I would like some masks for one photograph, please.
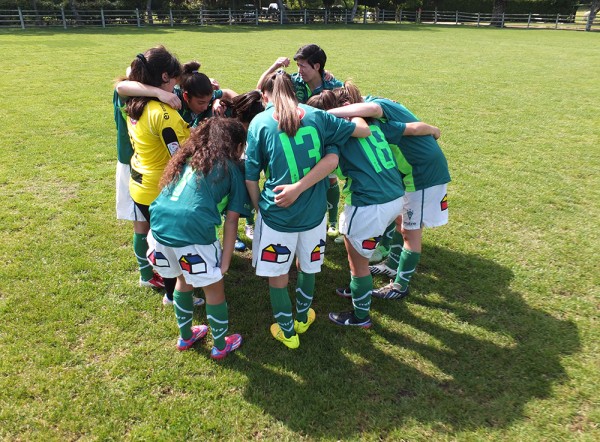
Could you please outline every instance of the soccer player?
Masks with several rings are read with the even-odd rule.
[[[173,278],[177,280],[174,293],[174,309],[180,332],[177,347],[180,351],[187,350],[207,333],[206,325],[192,326],[193,312],[193,287],[202,287],[206,297],[206,312],[214,340],[210,358],[221,359],[241,345],[242,337],[238,334],[226,336],[228,329],[228,310],[225,297],[223,277],[230,265],[240,214],[249,215],[250,205],[239,158],[243,152],[246,133],[244,128],[237,120],[218,117],[208,119],[199,127],[175,154],[169,163],[161,179],[162,191],[150,207],[150,220],[152,227],[148,239],[150,248],[149,259],[154,269],[166,279]],[[223,205],[227,211],[225,221],[222,250],[215,229],[221,224]]]
[[[299,48],[293,58],[297,62],[298,72],[291,75],[294,86],[296,97],[300,103],[306,103],[309,98],[320,93],[324,90],[332,90],[343,86],[342,82],[329,75],[325,70],[325,66],[327,59],[325,51],[316,44],[308,44]],[[338,207],[340,200],[340,192],[336,174],[329,174],[329,187],[327,191],[328,219],[328,234],[332,236],[337,236],[338,232],[337,228],[338,220]],[[256,88],[261,89],[262,83],[264,79],[271,75],[278,69],[289,66],[290,62],[289,58],[280,56],[266,72],[261,77]]]
[[[391,248],[399,248],[403,241],[400,255],[391,251],[386,262],[370,267],[371,274],[383,274],[395,279],[382,288],[373,291],[373,296],[385,299],[402,299],[408,295],[410,282],[421,256],[423,228],[445,225],[448,221],[447,183],[451,181],[447,161],[436,140],[439,138],[439,129],[435,134],[423,136],[407,136],[407,132],[400,137],[388,136],[388,140],[399,148],[396,152],[397,161],[404,178],[406,190],[402,222],[397,224]],[[366,97],[366,103],[358,103],[329,111],[336,116],[345,117],[360,115],[364,117],[383,118],[388,121],[403,123],[419,122],[418,118],[402,105],[385,98]],[[381,126],[385,133],[386,124]]]
[[[129,137],[134,152],[131,161],[131,176],[129,182],[129,191],[136,206],[147,221],[140,223],[135,233],[147,234],[150,228],[149,206],[159,193],[159,181],[166,164],[179,147],[180,143],[189,137],[189,126],[171,106],[147,97],[130,97],[125,104],[126,119]],[[157,46],[137,55],[131,64],[128,79],[150,86],[158,87],[168,92],[172,91],[181,73],[181,66],[178,60],[162,46]],[[162,303],[171,303],[175,284],[175,279],[164,280],[166,294]]]
[[[340,230],[345,241],[351,273],[350,292],[354,309],[350,311],[329,314],[329,319],[339,325],[367,328],[371,327],[370,310],[373,282],[369,267],[369,258],[375,249],[388,225],[398,218],[402,213],[404,189],[402,178],[393,153],[386,140],[378,120],[369,119],[371,134],[368,138],[351,138],[340,150],[339,165],[342,175],[347,177],[343,192],[346,197],[343,211],[340,217]],[[323,91],[320,95],[312,97],[307,104],[326,110],[343,105],[350,99],[343,89],[337,89],[335,93],[331,91]],[[436,128],[422,123],[410,123],[406,125],[399,123],[389,123],[386,127],[388,134],[399,137],[406,132],[416,135],[434,133]]]
[[[360,125],[334,117],[322,111],[298,103],[291,78],[281,71],[266,79],[263,85],[262,92],[266,107],[265,111],[257,115],[250,124],[247,139],[246,184],[257,215],[252,251],[256,275],[268,277],[271,303],[276,322],[270,327],[271,335],[289,348],[297,348],[300,344],[298,334],[306,332],[315,319],[315,311],[310,308],[314,294],[315,274],[319,272],[323,261],[326,231],[326,176],[334,170],[338,162],[338,144],[344,144],[349,136],[368,136],[371,132],[366,124]],[[298,276],[296,294],[296,319],[293,318],[292,306],[288,291],[289,271],[293,257],[297,256]],[[265,172],[266,180],[261,192],[258,182],[261,171]]]

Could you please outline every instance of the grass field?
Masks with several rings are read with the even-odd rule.
[[[592,33],[428,27],[352,26],[331,28],[227,28],[0,31],[4,77],[0,85],[3,159],[0,169],[0,440],[511,440],[600,440],[599,340],[600,98],[600,35]],[[340,79],[352,77],[362,91],[400,100],[425,121],[442,128],[441,144],[448,158],[453,179],[449,191],[451,223],[425,233],[423,258],[406,301],[373,300],[371,330],[348,330],[329,323],[325,314],[349,306],[333,290],[348,281],[348,267],[342,245],[330,243],[315,297],[317,320],[295,352],[271,339],[268,328],[272,321],[266,282],[253,275],[249,253],[237,254],[226,280],[232,332],[241,332],[246,341],[236,354],[219,364],[209,360],[210,339],[186,353],[175,351],[177,328],[172,312],[163,308],[158,293],[140,287],[131,249],[131,225],[114,219],[115,136],[111,101],[113,81],[140,51],[162,42],[183,61],[197,58],[208,75],[240,93],[253,88],[260,73],[280,55],[291,56],[300,45],[313,41],[323,46],[329,55],[327,66]],[[205,321],[203,308],[196,319]]]

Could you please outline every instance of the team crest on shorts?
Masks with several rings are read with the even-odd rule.
[[[277,263],[285,263],[290,259],[291,253],[288,247],[284,246],[280,244],[271,244],[262,250],[261,256],[261,260],[266,262]]]
[[[160,252],[156,252],[158,251],[154,250],[148,255],[148,259],[153,266],[160,267],[170,267],[169,263],[165,256]]]
[[[311,255],[311,262],[315,262],[320,260],[324,254],[325,252],[325,241],[321,239],[318,245],[312,250]]]
[[[197,255],[188,254],[179,258],[179,262],[181,269],[186,271],[190,274],[198,274],[207,273],[207,264],[201,256]]]
[[[366,250],[373,250],[376,248],[382,237],[378,236],[379,237],[373,237],[362,241],[362,248]]]
[[[442,211],[444,211],[448,209],[448,203],[447,194],[445,194],[440,203],[441,212]]]

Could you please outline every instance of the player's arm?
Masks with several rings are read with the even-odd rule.
[[[260,195],[260,192],[259,185],[258,181],[246,180],[245,179],[246,186],[250,199],[255,210],[256,211],[258,212],[258,203]]]
[[[220,268],[221,272],[223,275],[228,271],[232,258],[238,227],[239,213],[232,211],[227,211],[224,223],[223,232],[223,250]]]
[[[227,107],[223,100],[231,101],[235,97],[238,95],[236,92],[230,89],[221,89],[222,94],[220,98],[214,100],[212,106],[212,111],[214,115],[219,116],[224,116],[227,109]]]
[[[264,81],[278,69],[280,68],[289,66],[290,62],[289,57],[279,57],[261,76],[258,81],[257,85],[257,89],[261,90],[263,85]]]
[[[181,102],[179,98],[176,94],[169,92],[157,87],[148,85],[136,81],[124,80],[117,83],[116,88],[117,93],[122,97],[153,97],[170,106],[175,109],[181,109]]]
[[[365,138],[371,136],[371,131],[368,124],[363,118],[359,117],[354,117],[350,119],[356,126],[356,127],[351,135],[352,137],[361,138]]]
[[[422,122],[413,122],[411,123],[406,123],[406,127],[404,131],[403,135],[408,136],[421,136],[432,135],[436,140],[440,138],[441,133],[439,128]]]
[[[328,110],[327,112],[337,117],[344,118],[358,117],[369,118],[374,118],[378,119],[383,117],[383,111],[380,105],[373,102],[367,103],[357,103]]]
[[[339,159],[338,155],[334,153],[328,153],[302,178],[294,184],[276,186],[273,190],[276,194],[274,200],[277,206],[282,207],[288,207],[292,205],[300,195],[300,194],[325,178],[337,167]]]

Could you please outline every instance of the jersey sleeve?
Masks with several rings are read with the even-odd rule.
[[[253,130],[252,125],[247,136],[247,143],[245,165],[245,179],[251,181],[258,181],[260,177],[260,173],[262,168],[262,163],[260,157],[259,145]]]
[[[355,123],[336,117],[326,112],[319,110],[323,120],[322,126],[323,130],[324,142],[326,146],[331,145],[345,145],[356,127]],[[339,148],[337,153],[339,154]]]
[[[150,117],[154,119],[152,127],[155,127],[162,144],[167,148],[171,156],[173,155],[180,146],[189,136],[189,126],[173,108],[163,103],[159,103],[161,112],[153,112]]]
[[[221,99],[223,95],[223,91],[220,89],[213,91],[213,96],[212,98],[213,100],[217,99]]]
[[[385,137],[390,143],[395,144],[399,144],[401,138],[406,128],[406,124],[401,122],[393,121],[387,121],[389,122],[380,124],[381,131],[382,131]]]
[[[251,216],[252,205],[244,180],[244,173],[242,170],[242,166],[233,163],[229,163],[228,168],[231,181],[230,191],[227,206],[227,210],[238,213],[243,217]]]

